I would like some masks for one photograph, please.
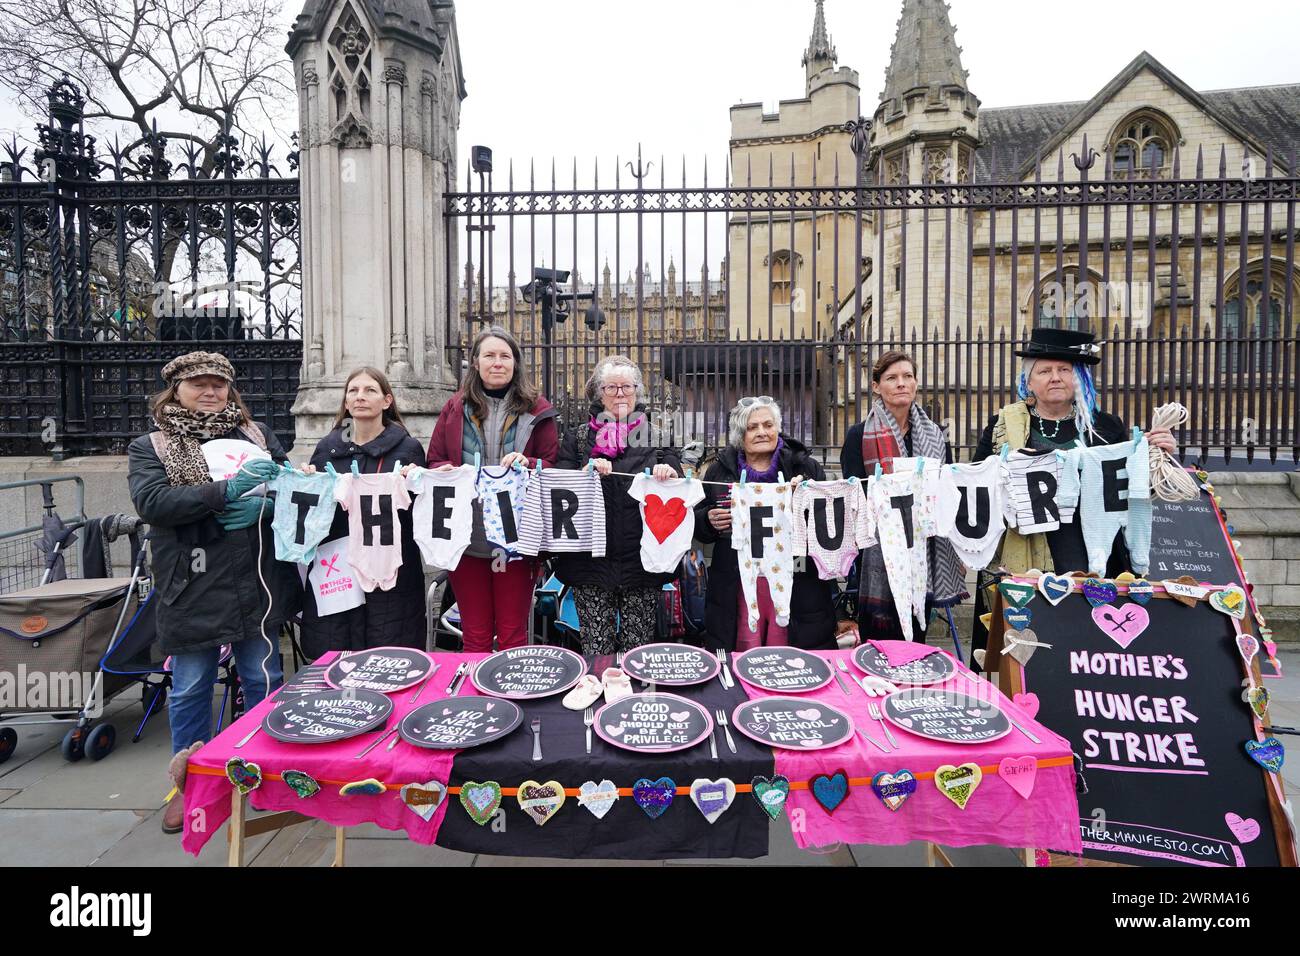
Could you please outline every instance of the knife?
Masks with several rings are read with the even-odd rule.
[[[840,673],[833,671],[833,674],[839,687],[846,696],[852,696]]]

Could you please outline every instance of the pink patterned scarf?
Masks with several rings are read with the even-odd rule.
[[[601,422],[592,416],[589,423],[595,434],[592,454],[611,459],[617,458],[627,447],[629,434],[643,424],[645,416],[639,416],[634,419],[623,421],[613,420]]]

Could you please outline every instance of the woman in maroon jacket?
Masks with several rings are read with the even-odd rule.
[[[558,413],[533,385],[524,370],[521,349],[511,333],[496,325],[478,334],[473,342],[464,386],[442,407],[428,449],[427,466],[440,471],[475,463],[476,453],[490,475],[503,472],[517,463],[526,468],[552,466],[558,454]],[[475,502],[472,540],[449,579],[459,607],[465,652],[492,652],[494,635],[500,650],[528,642],[533,591],[538,571],[538,559],[497,554],[486,539],[480,503]]]

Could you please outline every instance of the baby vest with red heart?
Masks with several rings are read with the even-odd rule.
[[[639,502],[643,526],[640,552],[643,568],[649,573],[667,573],[676,571],[682,559],[690,550],[694,535],[694,506],[705,497],[702,483],[698,479],[686,478],[659,480],[641,473],[633,479],[628,493]]]

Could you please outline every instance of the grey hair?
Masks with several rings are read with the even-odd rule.
[[[1079,436],[1083,436],[1094,432],[1093,407],[1093,398],[1088,395],[1088,386],[1092,386],[1091,377],[1085,368],[1081,371],[1080,363],[1072,363],[1074,386],[1074,419]],[[1022,398],[1032,397],[1029,384],[1035,365],[1040,359],[1026,356],[1022,361],[1022,366],[1019,381],[1019,390]],[[1089,381],[1085,383],[1084,378],[1088,374]]]
[[[782,428],[782,415],[780,406],[776,401],[766,396],[742,398],[732,410],[729,417],[729,443],[732,447],[739,448],[743,447],[744,438],[752,411],[761,408],[769,408],[772,412],[779,433]]]
[[[586,384],[586,394],[590,403],[599,404],[601,400],[599,391],[607,374],[614,369],[630,369],[635,386],[636,401],[643,404],[645,400],[645,389],[641,370],[627,355],[615,354],[601,359],[596,365]]]

